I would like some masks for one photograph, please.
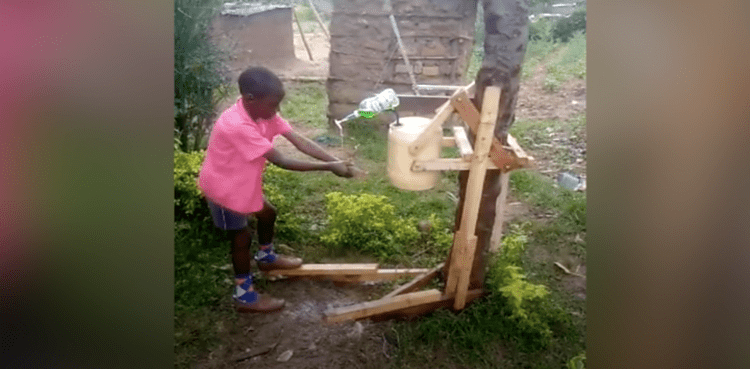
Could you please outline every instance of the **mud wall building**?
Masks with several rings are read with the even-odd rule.
[[[220,13],[213,21],[211,27],[211,34],[214,42],[229,53],[229,62],[230,74],[236,76],[254,62],[281,59],[295,58],[292,22],[292,8],[288,5],[276,5],[245,3],[226,3]]]
[[[384,6],[384,0],[339,0],[334,2],[330,28],[331,39],[330,68],[327,86],[329,100],[328,119],[338,119],[353,111],[361,100],[387,88],[393,88],[398,94],[413,94],[412,85],[404,59],[398,49],[398,43],[389,18],[390,13]],[[475,21],[478,4],[474,1],[438,0],[391,0],[394,16],[410,63],[418,84],[462,85],[473,47]]]

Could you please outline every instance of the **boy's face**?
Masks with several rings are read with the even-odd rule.
[[[274,95],[269,95],[262,98],[257,98],[243,97],[244,106],[249,115],[254,119],[269,119],[274,117],[279,110],[279,106],[284,96],[283,94],[272,94]]]

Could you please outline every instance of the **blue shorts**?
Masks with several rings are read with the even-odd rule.
[[[208,202],[209,206],[215,226],[224,230],[235,230],[242,229],[248,226],[248,220],[247,216],[242,215],[235,213],[209,201]]]

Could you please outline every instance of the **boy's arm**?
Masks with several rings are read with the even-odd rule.
[[[317,159],[327,162],[338,161],[341,160],[331,155],[313,141],[293,131],[286,132],[282,135],[293,144],[297,149],[306,154]]]
[[[339,176],[344,177],[351,177],[352,173],[344,162],[339,161],[315,162],[302,161],[287,157],[274,148],[262,155],[270,162],[284,169],[299,171],[330,171]]]

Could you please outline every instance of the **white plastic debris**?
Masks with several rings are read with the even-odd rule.
[[[278,362],[287,362],[293,355],[293,350],[289,349],[291,350],[284,351],[282,354],[281,353],[277,359]]]
[[[558,175],[557,180],[558,184],[562,187],[575,191],[582,191],[585,189],[586,185],[585,179],[584,179],[577,175],[572,174],[568,172],[563,172]]]

